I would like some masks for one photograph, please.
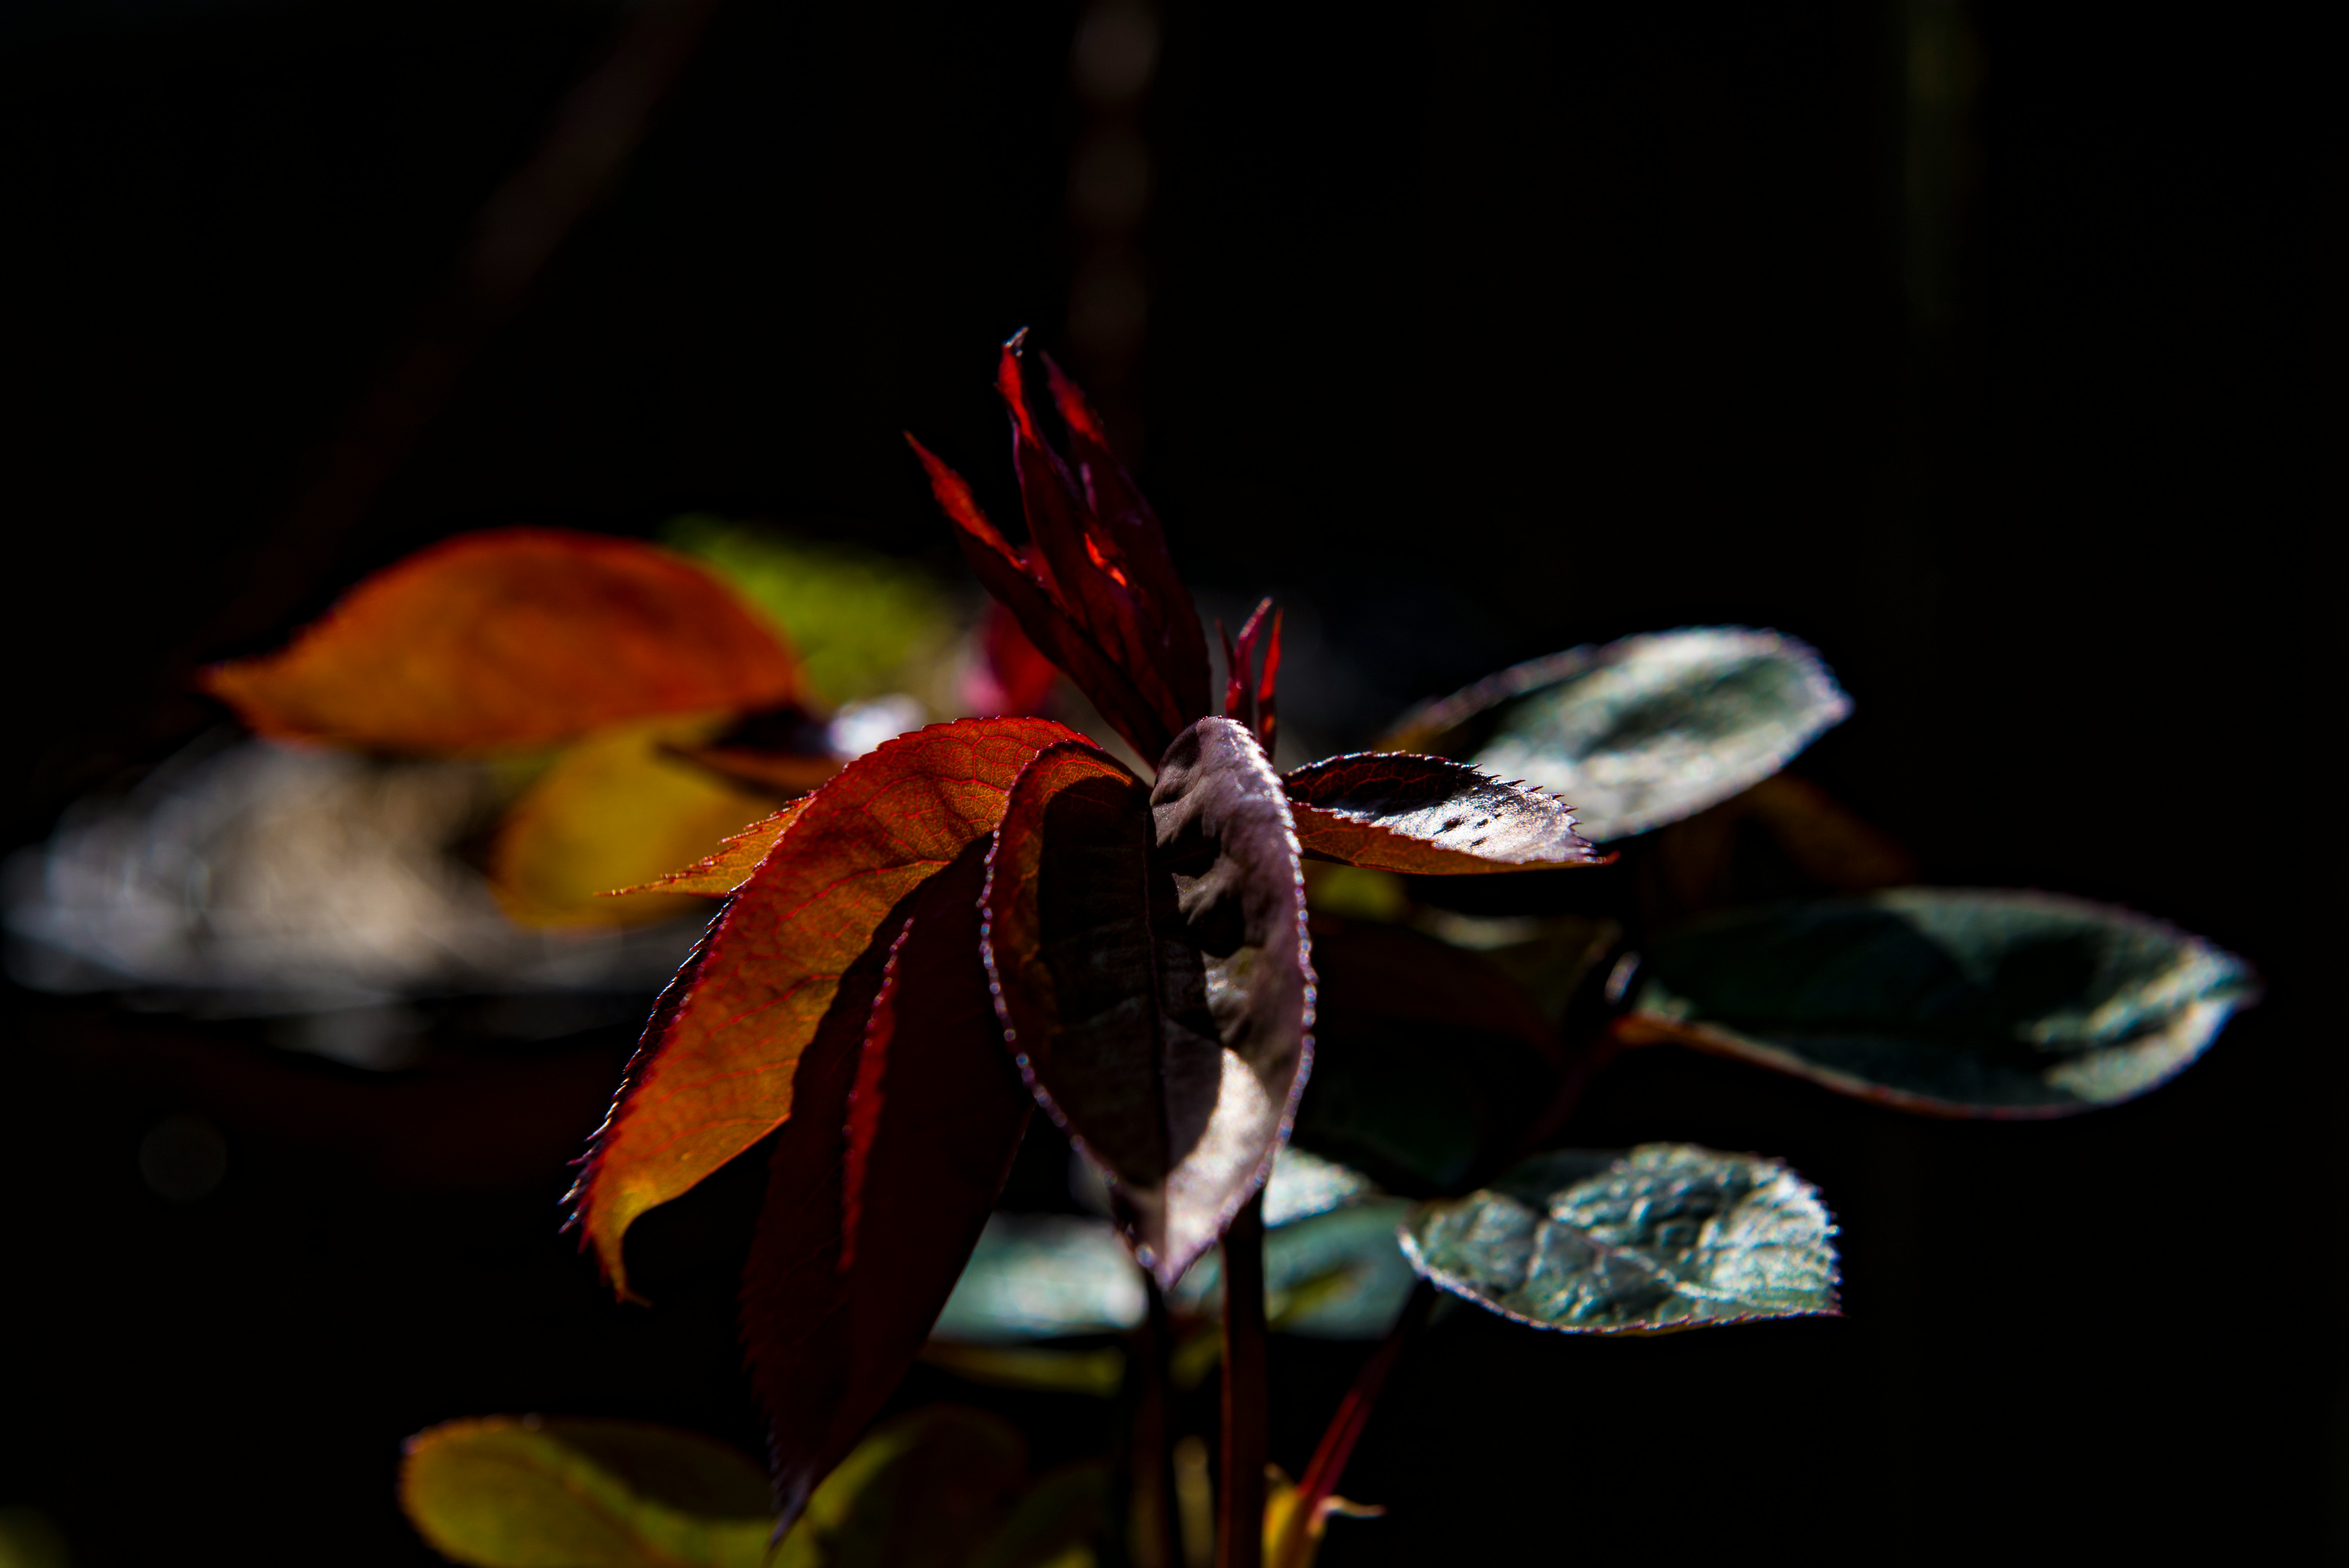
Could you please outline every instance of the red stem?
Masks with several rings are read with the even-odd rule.
[[[1434,1286],[1422,1279],[1392,1329],[1358,1374],[1324,1433],[1299,1484],[1299,1495],[1273,1558],[1272,1568],[1293,1568],[1311,1537],[1314,1522],[1324,1501],[1333,1495],[1367,1423],[1373,1405],[1404,1347],[1426,1323],[1437,1295]]]
[[[1218,1530],[1219,1568],[1262,1568],[1268,1408],[1267,1379],[1268,1344],[1264,1287],[1262,1198],[1261,1191],[1242,1209],[1227,1229],[1222,1243],[1222,1270],[1225,1288],[1221,1478]]]

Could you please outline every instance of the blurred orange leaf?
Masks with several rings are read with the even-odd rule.
[[[659,1006],[574,1192],[574,1217],[616,1288],[626,1295],[622,1239],[637,1215],[686,1191],[784,1121],[792,1112],[794,1075],[821,1025],[861,1034],[878,992],[886,943],[875,943],[900,902],[999,824],[1019,770],[1048,745],[1081,738],[1061,725],[1030,717],[937,725],[883,744],[810,797],[777,845],[742,886]]]
[[[742,710],[793,697],[799,682],[793,655],[734,592],[692,563],[634,541],[547,530],[515,529],[467,535],[423,552],[365,580],[279,654],[211,667],[202,684],[257,732],[274,738],[318,740],[388,752],[441,754],[548,746],[622,722],[666,715]]]

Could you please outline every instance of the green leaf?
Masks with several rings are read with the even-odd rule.
[[[1264,1253],[1268,1319],[1274,1330],[1316,1338],[1376,1340],[1390,1330],[1413,1287],[1415,1276],[1398,1243],[1398,1230],[1413,1207],[1408,1200],[1381,1197],[1367,1198],[1267,1232]],[[1220,1315],[1220,1253],[1206,1255],[1181,1280],[1170,1300],[1175,1307],[1206,1315]]]
[[[1125,1332],[1140,1324],[1146,1310],[1145,1287],[1129,1252],[1109,1222],[1082,1216],[997,1213],[990,1218],[932,1331],[932,1339],[974,1344],[996,1344],[1039,1338]]]
[[[1721,626],[1643,634],[1601,646],[1578,648],[1514,667],[1409,715],[1382,743],[1389,750],[1424,751],[1463,758],[1488,772],[1539,786],[1571,805],[1584,838],[1599,843],[1648,831],[1724,800],[1775,772],[1820,734],[1849,715],[1850,703],[1812,648],[1775,632]]]
[[[1651,1334],[1780,1317],[1837,1314],[1834,1226],[1816,1190],[1778,1161],[1684,1145],[1651,1143],[1623,1153],[1566,1151],[1536,1156],[1469,1197],[1423,1204],[1408,1220],[1402,1244],[1414,1268],[1441,1287],[1527,1326],[1574,1333]]]
[[[917,666],[944,659],[956,633],[950,601],[934,580],[918,569],[882,553],[844,545],[814,543],[770,530],[702,515],[673,519],[660,531],[661,542],[715,569],[783,631],[799,655],[807,684],[834,705],[929,685]]]
[[[724,1445],[691,1433],[632,1422],[530,1417],[477,1418],[436,1426],[408,1439],[400,1476],[400,1502],[416,1529],[443,1556],[481,1568],[673,1568],[678,1564],[755,1568],[766,1561],[772,1520],[767,1478],[753,1461]]]
[[[1086,1461],[1065,1467],[1040,1479],[1019,1503],[1010,1518],[968,1559],[963,1568],[1091,1568],[1095,1560],[1089,1544],[1103,1533],[1110,1517],[1112,1470],[1105,1461]]]
[[[982,1540],[1009,1516],[1026,1470],[1025,1443],[1014,1429],[983,1411],[932,1405],[877,1427],[816,1489],[774,1560],[775,1568],[948,1568],[964,1561],[974,1541]]]
[[[1713,921],[1659,948],[1642,973],[1632,1013],[1616,1026],[1631,1042],[1662,1038],[1730,1055],[1904,1109],[1951,1116],[2048,1117],[2095,1109],[2141,1095],[2180,1071],[2209,1047],[2230,1016],[2257,998],[2256,980],[2244,962],[2191,935],[2127,911],[2038,892],[1902,888],[1855,900],[1801,903]]]

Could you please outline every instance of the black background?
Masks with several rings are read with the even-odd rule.
[[[2308,1561],[2338,1550],[2342,1417],[2340,841],[2326,758],[2340,713],[2340,102],[2313,14],[1970,12],[1983,70],[1947,152],[1938,313],[1917,302],[1912,6],[1567,7],[1481,0],[1409,16],[1338,5],[1174,6],[1147,125],[1162,178],[1143,241],[1154,281],[1150,335],[1132,386],[1143,479],[1196,581],[1306,599],[1356,681],[1323,738],[1354,741],[1392,706],[1571,643],[1679,624],[1775,624],[1820,646],[1859,706],[1802,766],[1913,846],[1936,882],[2054,887],[2163,915],[2254,960],[2270,993],[2203,1063],[2147,1101],[2056,1126],[1923,1125],[1726,1064],[1651,1052],[1618,1070],[1575,1131],[1592,1144],[1667,1136],[1785,1155],[1823,1186],[1845,1224],[1848,1318],[1644,1343],[1547,1339],[1463,1312],[1407,1362],[1345,1485],[1391,1518],[1334,1526],[1325,1562],[1827,1560],[1889,1563],[2223,1545],[2239,1561]],[[647,141],[468,368],[382,492],[336,531],[289,540],[285,521],[327,441],[433,298],[482,200],[527,153],[612,21],[582,5],[455,3],[22,6],[0,26],[8,614],[7,841],[37,839],[67,799],[153,762],[213,717],[179,686],[187,661],[266,646],[359,574],[450,531],[528,521],[638,533],[687,509],[764,517],[952,562],[898,430],[910,426],[1008,503],[990,356],[1023,323],[1055,346],[1071,281],[1069,9],[975,5],[727,5]],[[456,1414],[529,1408],[669,1418],[754,1444],[709,1214],[647,1238],[660,1308],[616,1308],[553,1228],[554,1198],[625,1040],[574,1042],[565,1092],[504,1162],[396,1156],[344,1132],[423,1106],[454,1128],[492,1062],[390,1087],[277,1058],[238,1037],[12,993],[6,1038],[0,1495],[56,1514],[82,1562],[421,1563],[389,1491],[400,1437]],[[140,1185],[134,1151],[160,1116],[192,1107],[225,1127],[233,1175],[214,1198],[173,1209]],[[1358,1351],[1280,1346],[1275,1458],[1299,1467]],[[1096,1416],[1031,1408],[1049,1457]],[[250,626],[220,613],[257,580],[280,589]]]

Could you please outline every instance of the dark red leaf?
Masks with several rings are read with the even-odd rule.
[[[1141,1261],[1169,1284],[1214,1241],[1261,1181],[1287,1127],[1309,1062],[1314,990],[1299,861],[1280,783],[1244,726],[1214,717],[1190,727],[1167,751],[1151,791],[1092,748],[1059,746],[1040,754],[1017,782],[991,856],[985,943],[999,1009],[1023,1071],[1042,1102],[1111,1178],[1123,1224]]]
[[[1080,389],[1047,355],[1042,356],[1052,397],[1068,430],[1070,459],[1083,485],[1087,504],[1122,550],[1122,565],[1135,593],[1138,610],[1155,640],[1156,660],[1180,708],[1187,714],[1205,713],[1208,707],[1208,670],[1206,650],[1195,606],[1171,558],[1159,521],[1110,449],[1102,419]]]
[[[793,1115],[802,1058],[825,1021],[844,1007],[859,1040],[885,954],[871,947],[902,899],[997,826],[1019,772],[1044,747],[1081,738],[1064,727],[1037,718],[997,718],[934,726],[883,744],[809,798],[715,923],[688,987],[663,1003],[574,1191],[576,1221],[615,1285],[626,1293],[622,1240],[636,1216],[686,1191]]]
[[[1207,665],[1195,610],[1170,564],[1159,527],[1106,450],[1096,415],[1055,367],[1049,372],[1081,469],[1073,470],[1047,441],[1027,396],[1020,361],[1024,333],[1004,345],[997,381],[1013,418],[1014,459],[1032,545],[1017,551],[981,513],[960,478],[915,441],[938,500],[961,533],[966,554],[988,591],[1011,609],[1037,646],[1059,665],[1143,756],[1156,756],[1175,732],[1207,710]]]
[[[908,434],[906,439],[928,473],[934,494],[956,528],[966,559],[987,591],[1010,612],[1035,645],[1082,690],[1114,729],[1145,756],[1156,755],[1173,732],[1117,662],[1099,646],[1031,570],[1028,558],[1009,544],[978,508],[963,479]]]
[[[1604,863],[1605,859],[1575,832],[1571,809],[1537,789],[1500,780],[1462,763],[1402,753],[1363,753],[1333,758],[1294,770],[1283,779],[1303,849],[1344,863],[1392,872],[1425,874],[1468,874]]]
[[[742,1325],[755,1386],[769,1418],[775,1486],[786,1525],[885,1402],[917,1354],[974,1246],[1006,1176],[1034,1103],[1005,1053],[979,952],[979,898],[986,880],[987,843],[974,839],[950,865],[900,902],[857,965],[869,974],[881,953],[878,985],[857,1028],[857,1000],[845,985],[799,1066],[792,1116],[778,1137],[744,1284]]]

